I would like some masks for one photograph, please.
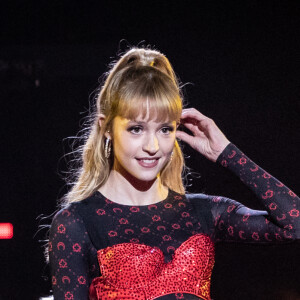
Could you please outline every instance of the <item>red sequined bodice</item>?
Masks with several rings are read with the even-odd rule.
[[[286,186],[264,170],[260,168],[232,144],[229,144],[219,157],[218,162],[238,176],[254,193],[265,210],[261,211],[250,209],[238,202],[224,197],[195,194],[180,195],[170,190],[166,199],[153,205],[130,206],[115,203],[98,192],[79,202],[74,202],[56,214],[51,225],[49,244],[49,256],[52,273],[52,283],[54,298],[64,300],[88,300],[90,287],[90,299],[161,299],[167,300],[190,299],[209,299],[209,290],[211,270],[213,265],[213,246],[219,242],[254,243],[262,244],[288,242],[299,238],[300,218],[300,198]]]
[[[164,254],[159,248],[135,243],[124,243],[115,245],[98,251],[98,258],[102,275],[94,279],[90,288],[90,299],[125,299],[129,300],[154,299],[161,296],[173,293],[189,293],[200,297],[206,300],[210,298],[210,282],[211,274],[214,263],[214,245],[210,238],[203,234],[196,234],[188,239],[177,248],[171,261],[167,263],[164,262]]]

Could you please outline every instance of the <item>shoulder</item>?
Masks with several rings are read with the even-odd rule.
[[[85,211],[92,211],[95,203],[95,196],[93,195],[83,200],[76,202],[72,202],[66,205],[59,210],[57,211],[52,220],[52,224],[51,227],[61,225],[71,227],[80,227],[84,226],[84,224],[82,215],[85,214]]]
[[[194,200],[198,201],[203,200],[207,200],[213,196],[205,195],[207,194],[197,193],[186,193],[185,195],[188,200]]]
[[[49,256],[53,258],[53,254],[61,250],[68,251],[73,254],[76,253],[87,253],[92,247],[87,228],[85,223],[79,212],[81,209],[83,203],[79,202],[75,202],[67,205],[58,211],[53,218],[50,229],[49,236]]]
[[[56,234],[63,235],[70,235],[70,233],[74,233],[76,232],[83,231],[84,229],[84,225],[80,216],[77,212],[77,207],[78,207],[77,203],[72,203],[59,210],[54,216],[52,220],[50,232],[50,238],[53,234],[54,237]]]
[[[82,206],[80,202],[73,202],[75,203],[70,203],[64,206],[59,210],[54,215],[52,223],[54,222],[61,221],[65,221],[70,220],[76,218],[78,218],[78,207]]]
[[[209,195],[200,193],[197,193],[193,194],[186,194],[186,198],[194,205],[198,207],[199,206],[203,207],[201,208],[207,207],[205,208],[210,209],[218,207],[225,207],[233,205],[237,207],[241,205],[242,204],[238,202],[229,198],[222,196]]]
[[[189,201],[194,204],[209,204],[214,202],[215,198],[217,198],[217,196],[213,196],[201,193],[187,193],[185,195],[188,201]]]
[[[185,194],[185,196],[188,202],[190,202],[196,211],[210,211],[214,203],[214,196],[206,195],[208,194],[198,193],[189,193]]]

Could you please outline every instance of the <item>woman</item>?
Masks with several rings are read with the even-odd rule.
[[[183,109],[179,86],[172,68],[166,57],[157,51],[134,48],[127,52],[111,69],[97,100],[96,113],[82,152],[82,167],[78,170],[77,178],[70,192],[65,196],[65,205],[54,217],[50,232],[49,251],[54,299],[210,299],[210,281],[214,260],[214,244],[220,241],[232,241],[248,243],[271,243],[289,241],[299,238],[299,198],[285,186],[255,164],[235,146],[229,142],[213,121],[194,109]],[[185,194],[181,175],[184,164],[181,150],[176,138],[185,142],[207,158],[222,165],[239,176],[242,181],[251,188],[267,211],[252,210],[233,200],[222,197],[215,197],[202,194]],[[185,126],[191,134],[176,129],[180,123]]]

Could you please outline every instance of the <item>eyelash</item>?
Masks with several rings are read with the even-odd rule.
[[[174,131],[174,127],[172,126],[166,126],[168,127],[163,127],[161,130],[167,129],[168,131],[168,133],[170,133]]]
[[[128,131],[134,134],[138,134],[139,133],[133,131],[138,130],[139,130],[140,133],[140,130],[144,129],[140,126],[133,126],[129,128],[128,127]]]
[[[133,126],[129,128],[128,127],[128,131],[134,134],[139,134],[142,129],[143,131],[143,127],[141,126]],[[166,134],[173,132],[174,131],[174,127],[172,126],[165,126],[167,127],[163,127],[159,130],[168,130],[168,132],[166,133],[166,132],[162,134]]]

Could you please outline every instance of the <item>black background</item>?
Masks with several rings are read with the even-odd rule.
[[[194,107],[215,120],[227,137],[256,162],[299,194],[299,133],[300,1],[122,1],[1,1],[0,13],[1,145],[1,191],[0,222],[11,222],[14,226],[14,239],[0,241],[0,299],[37,299],[48,294],[50,289],[48,268],[44,260],[41,240],[45,239],[47,229],[38,230],[39,226],[49,224],[52,218],[42,219],[40,215],[49,216],[57,209],[56,203],[66,190],[60,171],[66,170],[63,155],[70,151],[69,141],[62,142],[64,138],[76,135],[88,108],[90,96],[98,85],[98,80],[108,69],[108,64],[131,45],[149,45],[162,51],[169,58],[182,82],[187,84],[183,90],[189,107]],[[212,299],[300,299],[299,274],[299,244],[278,246],[218,245],[212,280]],[[200,176],[194,176],[188,191],[195,191],[228,196],[254,208],[261,209],[260,204],[244,186],[234,176],[185,147],[186,163]]]

